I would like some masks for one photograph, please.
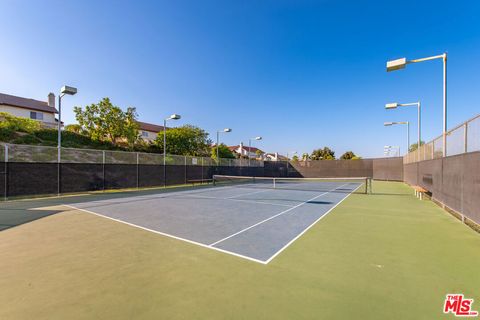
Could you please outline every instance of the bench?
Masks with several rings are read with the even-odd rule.
[[[415,196],[421,200],[423,200],[423,196],[428,193],[428,190],[425,189],[419,186],[412,186],[415,192]]]
[[[197,184],[198,182],[198,184],[209,183],[213,182],[213,179],[191,179],[186,181],[188,182],[186,183],[191,183],[193,185]]]

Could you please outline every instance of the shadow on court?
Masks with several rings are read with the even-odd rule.
[[[0,202],[0,231],[1,231],[40,219],[63,211],[65,210],[36,210],[36,208],[55,206],[65,204],[81,203],[93,201],[123,199],[135,196],[161,195],[179,191],[208,189],[208,186],[196,186],[194,187],[176,187],[138,190],[120,191],[110,191],[103,193],[94,192],[75,195],[68,195],[57,197],[51,197],[28,199],[22,199]]]
[[[52,197],[11,200],[0,203],[0,231],[4,230],[40,219],[64,211],[62,210],[35,210],[35,208],[47,207],[65,204],[70,204],[97,201],[118,199],[119,202],[123,202],[127,197],[148,196],[156,195],[160,196],[179,191],[211,190],[211,185],[200,185],[196,186],[188,186],[164,188],[157,188],[138,190],[123,190],[109,191],[102,193],[96,192],[73,195],[67,195],[59,197]],[[409,194],[401,194],[394,192],[390,193],[386,192],[376,193],[374,189],[373,195],[389,196],[393,195],[404,196],[409,196]],[[307,203],[311,204],[328,205],[333,203],[326,201],[312,200]],[[348,193],[352,190],[342,190],[341,189],[330,191],[330,193]],[[284,198],[277,200],[290,201]],[[257,199],[255,200],[272,200],[270,199]],[[299,202],[293,200],[291,202]]]

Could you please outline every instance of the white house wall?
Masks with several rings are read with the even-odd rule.
[[[43,115],[43,122],[51,125],[56,123],[55,120],[55,115],[52,113],[30,109],[21,108],[13,106],[0,105],[0,112],[4,112],[14,115],[12,116],[30,118],[30,112],[35,112],[44,114]]]
[[[145,136],[141,135],[141,138],[144,140],[148,141],[152,141],[156,139],[158,134],[158,133],[150,131],[143,130],[139,130],[142,134],[142,132],[146,132],[148,135],[149,136]]]

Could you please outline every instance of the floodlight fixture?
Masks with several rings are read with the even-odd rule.
[[[230,128],[224,128],[223,130],[219,131],[217,131],[217,135],[216,152],[216,156],[217,166],[219,163],[219,135],[221,132],[226,133],[228,133],[232,131],[232,129]]]
[[[61,95],[75,95],[77,92],[77,88],[69,86],[63,86],[61,89]]]
[[[264,139],[260,136],[255,136],[257,137],[251,138],[249,140],[249,149],[247,153],[249,162],[248,160],[249,165],[249,167],[251,163],[250,159],[251,160],[250,154],[251,150],[251,141],[254,140],[260,140]]]
[[[164,130],[163,141],[163,157],[164,175],[164,184],[166,187],[166,167],[165,169],[166,161],[166,131],[167,121],[170,120],[177,120],[181,119],[181,116],[178,114],[173,114],[166,118],[164,120],[164,125],[163,132]]]
[[[446,142],[447,130],[447,53],[442,53],[444,54],[424,58],[409,60],[404,58],[388,61],[387,60],[386,67],[387,72],[403,69],[409,64],[427,61],[438,59],[442,59],[443,63],[443,135],[443,154],[444,158],[447,154],[446,149],[447,140]]]

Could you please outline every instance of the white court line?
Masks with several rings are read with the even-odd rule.
[[[319,221],[327,215],[335,208],[352,194],[361,187],[361,183],[357,188],[353,189],[350,193],[337,203],[320,217],[316,220],[310,225],[306,228],[294,238],[290,241],[267,260],[265,264],[267,264],[271,261],[277,256],[305,233],[311,228]]]
[[[198,190],[190,190],[170,191],[163,193],[154,194],[146,195],[136,195],[129,197],[125,197],[108,199],[94,200],[86,203],[98,205],[96,207],[100,205],[115,205],[135,201],[148,200],[152,200],[168,198],[186,194],[186,195],[202,193],[212,191],[212,190],[216,191],[234,188],[234,186],[226,186],[222,187],[218,187],[215,189],[210,188],[206,189]]]
[[[185,242],[196,245],[206,248],[215,250],[224,253],[231,255],[249,260],[258,263],[265,264],[267,262],[253,258],[232,252],[218,248],[212,247],[208,245],[187,239],[176,236],[166,233],[144,227],[131,223],[100,214],[89,210],[79,208],[69,205],[64,204],[62,205],[72,209],[81,211],[114,221],[147,231]]]
[[[239,254],[219,248],[211,246],[214,244],[209,245],[176,236],[166,233],[144,227],[131,223],[100,214],[92,211],[75,207],[71,205],[63,204],[63,206],[76,210],[91,214],[107,219],[128,225],[137,228],[154,233],[174,239],[182,241],[202,247],[210,249],[227,254],[252,261],[258,263],[265,265],[267,264],[296,240],[312,227],[321,219],[329,213],[342,202],[357,190],[361,185],[351,191],[348,195],[336,204],[319,218],[283,247],[267,260],[264,261],[247,256]],[[336,188],[321,194],[301,204],[291,208],[285,211],[286,212],[307,202],[315,199],[325,194],[345,186],[343,185]],[[238,201],[241,199],[231,199],[231,201]],[[189,191],[180,191],[182,193]]]
[[[255,224],[241,230],[231,235],[210,244],[209,246],[214,246],[226,240],[238,235],[255,227],[266,222],[286,213],[305,204],[333,191],[342,187],[348,184],[348,183],[330,190],[314,197],[299,204],[295,206],[285,210],[275,215],[261,221]]]
[[[184,196],[195,198],[215,199],[222,200],[234,201],[238,202],[242,202],[258,204],[262,204],[276,206],[280,206],[287,207],[291,208],[293,206],[289,205],[281,204],[266,202],[250,200],[229,198],[213,197],[209,196],[193,195],[186,195]]]
[[[243,196],[248,195],[256,194],[265,192],[272,191],[272,189],[266,189],[268,190],[263,190],[259,191],[251,192],[241,194],[232,196],[230,197],[225,198],[227,199],[232,199]]]

